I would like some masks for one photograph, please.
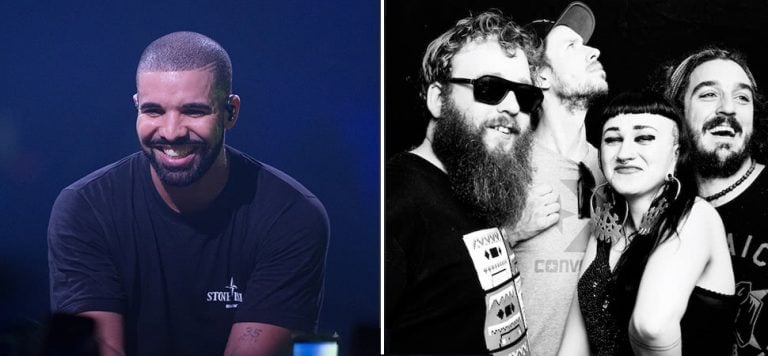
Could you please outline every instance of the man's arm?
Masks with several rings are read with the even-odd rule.
[[[226,356],[234,356],[247,355],[251,356],[270,355],[291,355],[291,331],[285,328],[269,324],[250,322],[240,322],[233,324],[224,354]]]
[[[99,355],[104,356],[125,356],[123,337],[123,316],[117,313],[102,311],[90,311],[77,314],[81,316],[93,319],[95,323],[95,334],[99,347]]]
[[[559,211],[560,209],[559,196],[550,185],[544,184],[531,187],[528,194],[525,208],[517,224],[513,227],[506,227],[502,229],[503,235],[507,241],[508,247],[512,248],[518,243],[531,238],[556,223],[559,219]]]
[[[103,238],[104,233],[98,220],[96,212],[90,203],[74,189],[64,189],[54,203],[48,227],[48,249],[52,312],[88,317],[95,322],[95,336],[98,342],[100,355],[125,355],[123,335],[123,317],[119,312],[122,308],[123,293],[116,270]]]
[[[287,200],[273,208],[280,213],[271,225],[266,227],[254,227],[252,231],[266,231],[259,239],[258,248],[254,255],[254,263],[249,281],[243,296],[243,302],[238,306],[225,349],[225,355],[290,355],[292,331],[314,333],[322,300],[326,255],[329,238],[329,222],[324,208],[316,197],[311,196],[303,199]]]

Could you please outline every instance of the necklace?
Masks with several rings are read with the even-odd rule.
[[[751,174],[756,166],[756,161],[752,160],[751,166],[745,174],[738,180],[733,184],[717,193],[703,198],[708,202],[719,198],[732,191],[746,180]]]

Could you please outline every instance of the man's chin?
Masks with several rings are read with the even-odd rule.
[[[182,187],[189,186],[200,178],[203,174],[199,174],[199,160],[195,160],[184,166],[171,166],[165,165],[162,161],[157,159],[152,153],[147,154],[154,172],[163,184],[176,187]]]
[[[593,82],[591,87],[587,90],[588,94],[586,94],[592,98],[599,97],[607,94],[609,90],[607,82],[604,76],[597,79]]]
[[[722,147],[706,151],[699,148],[694,153],[693,162],[695,163],[698,174],[705,178],[723,178],[728,177],[736,173],[749,156],[748,152],[744,150],[738,151],[734,151],[732,147]]]
[[[155,171],[159,179],[166,185],[177,187],[185,187],[191,185],[199,179],[201,175],[197,173],[197,166],[186,169],[179,169],[174,167],[174,169],[168,169],[165,167],[155,165]]]
[[[509,153],[514,152],[515,142],[518,137],[519,139],[519,135],[508,135],[511,137],[505,138],[492,138],[487,135],[483,140],[486,150],[489,154],[494,152]]]

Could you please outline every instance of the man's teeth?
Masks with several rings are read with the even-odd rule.
[[[167,156],[172,157],[183,157],[188,155],[192,150],[189,148],[183,148],[180,147],[176,148],[164,148],[163,151]]]
[[[511,134],[511,130],[509,128],[502,126],[497,126],[493,128],[502,133],[507,135]]]
[[[731,136],[735,136],[735,130],[732,129],[734,128],[719,126],[709,131],[713,135],[726,136],[724,135]]]

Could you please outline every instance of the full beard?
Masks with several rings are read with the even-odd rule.
[[[744,140],[744,144],[741,150],[729,154],[722,158],[718,152],[719,148],[710,151],[705,149],[702,145],[700,141],[701,136],[697,136],[694,149],[691,154],[692,162],[695,162],[697,174],[703,178],[723,178],[730,177],[738,171],[746,159],[750,158],[750,145],[751,135],[747,135]]]
[[[162,138],[143,143],[145,147],[142,150],[157,174],[160,180],[165,184],[176,187],[185,187],[197,182],[212,167],[223,147],[224,140],[222,136],[216,143],[210,145],[201,140],[193,140],[185,138],[172,141],[168,141]],[[164,166],[158,161],[152,148],[159,145],[194,145],[198,146],[197,150],[198,158],[193,161],[190,167],[181,169],[168,167]]]
[[[512,152],[505,152],[500,149],[493,149],[490,153],[484,143],[482,135],[483,130],[470,126],[468,118],[456,109],[451,101],[447,99],[442,110],[442,117],[436,124],[432,145],[435,154],[445,166],[452,190],[463,203],[468,205],[475,217],[493,226],[500,227],[514,226],[520,218],[526,203],[529,185],[531,181],[530,152],[532,141],[531,130],[524,131],[515,141]]]

